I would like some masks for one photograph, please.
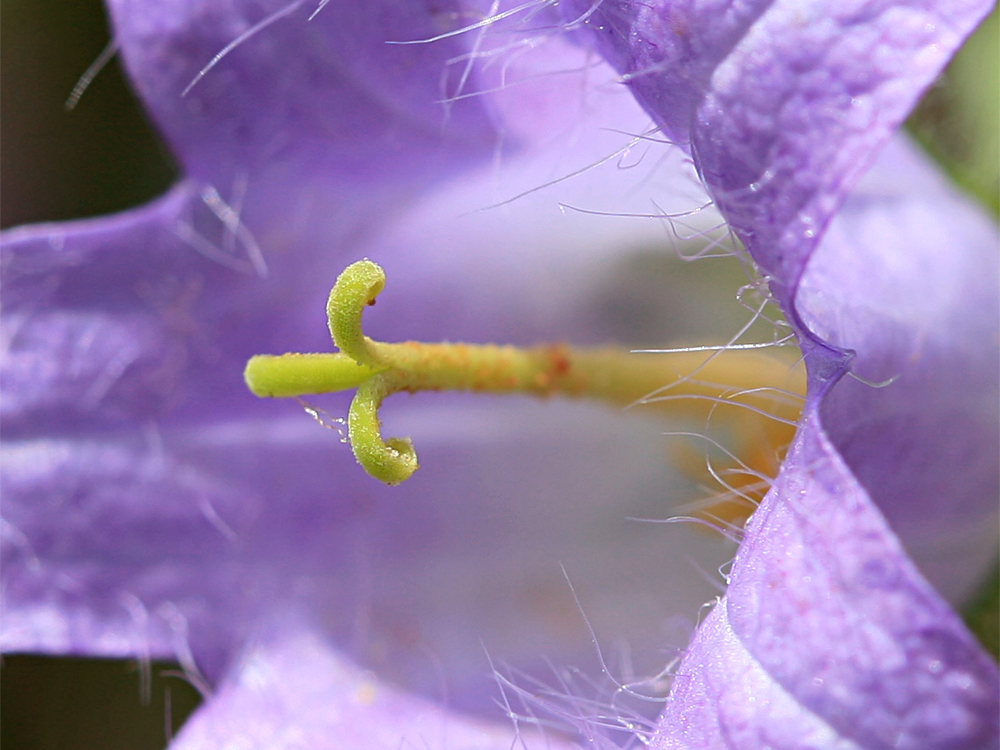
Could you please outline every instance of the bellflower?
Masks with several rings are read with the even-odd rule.
[[[406,486],[385,489],[360,472],[346,448],[286,403],[255,400],[239,377],[249,355],[330,349],[321,313],[330,283],[347,263],[367,254],[386,265],[393,287],[370,321],[382,339],[599,340],[612,332],[592,297],[620,250],[658,237],[656,224],[598,216],[561,222],[556,201],[613,213],[645,213],[680,196],[698,206],[692,171],[762,271],[800,343],[810,378],[801,424],[774,485],[749,523],[723,595],[688,643],[655,726],[623,739],[657,748],[985,748],[999,744],[998,672],[945,600],[962,601],[996,553],[998,414],[997,230],[893,131],[991,4],[984,2],[715,2],[566,0],[507,7],[466,1],[301,3],[108,0],[117,43],[133,84],[181,162],[184,179],[157,202],[113,217],[11,230],[3,236],[3,649],[13,651],[176,659],[212,694],[174,743],[174,747],[510,748],[513,733],[487,682],[483,647],[522,674],[586,658],[592,637],[580,620],[669,662],[664,620],[705,596],[677,582],[690,572],[676,527],[627,524],[624,517],[647,515],[665,480],[652,426],[547,403],[544,425],[523,416],[541,407],[444,398],[399,407],[400,430],[421,440],[425,467]],[[525,747],[574,747],[572,734],[521,724]],[[627,195],[607,175],[632,177]],[[626,165],[629,145],[647,157]]]

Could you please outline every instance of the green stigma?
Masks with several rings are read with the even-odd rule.
[[[529,394],[541,397],[564,396],[599,400],[622,408],[641,403],[684,418],[723,420],[733,426],[739,442],[739,462],[751,477],[776,474],[781,452],[790,441],[799,414],[804,382],[803,370],[788,359],[751,350],[679,351],[643,355],[616,348],[578,348],[559,343],[520,349],[512,346],[415,342],[387,343],[373,341],[362,333],[362,313],[385,288],[385,271],[372,261],[363,260],[349,266],[338,278],[327,301],[328,326],[339,353],[262,355],[249,359],[244,375],[249,390],[260,397],[290,397],[357,389],[348,415],[348,438],[356,459],[371,476],[392,486],[408,479],[419,466],[412,442],[407,438],[383,438],[378,412],[386,397],[402,391],[448,390],[498,394]]]

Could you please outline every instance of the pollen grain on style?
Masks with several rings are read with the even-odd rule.
[[[799,416],[805,376],[794,360],[755,350],[677,351],[655,354],[639,354],[616,348],[578,348],[562,343],[523,348],[491,344],[401,342],[376,342],[362,334],[362,311],[374,302],[385,286],[385,273],[375,262],[363,260],[349,266],[337,279],[327,304],[329,328],[338,353],[257,355],[246,364],[245,377],[249,390],[261,397],[291,397],[357,388],[348,416],[348,438],[357,460],[375,478],[393,485],[405,480],[419,467],[410,439],[382,439],[378,411],[384,398],[399,392],[450,390],[500,394],[529,394],[541,397],[559,396],[602,401],[623,408],[639,404],[671,416],[725,423],[737,440],[735,466],[723,469],[725,487],[736,496],[752,496],[763,478],[774,476]],[[679,454],[681,468],[698,477],[720,476],[689,451]]]

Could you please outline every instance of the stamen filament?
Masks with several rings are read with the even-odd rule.
[[[600,400],[623,408],[642,403],[671,415],[697,419],[722,418],[735,425],[746,450],[764,455],[789,441],[800,411],[797,400],[785,397],[805,390],[801,368],[793,368],[794,362],[750,350],[712,352],[684,351],[649,356],[611,348],[585,349],[559,344],[522,348],[492,345],[408,342],[390,344],[371,340],[361,333],[362,312],[384,288],[384,271],[367,259],[349,266],[336,281],[327,305],[330,331],[340,353],[255,356],[244,371],[248,388],[259,397],[288,397],[358,388],[348,418],[349,439],[358,462],[374,477],[391,485],[406,480],[419,466],[410,439],[382,439],[378,411],[384,398],[401,391],[450,390],[503,394],[518,393],[547,397],[556,395]]]

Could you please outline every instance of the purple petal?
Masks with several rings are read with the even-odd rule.
[[[373,205],[373,194],[358,194],[369,188],[382,195],[389,186],[413,188],[429,176],[451,174],[490,154],[496,135],[495,124],[480,97],[456,101],[445,111],[439,102],[453,94],[439,76],[427,72],[448,70],[450,60],[467,52],[464,38],[434,44],[396,45],[386,43],[436,36],[461,8],[447,1],[432,8],[400,2],[329,3],[309,21],[314,8],[301,2],[239,2],[207,7],[193,0],[174,0],[154,6],[133,0],[114,0],[108,3],[118,43],[130,77],[192,179],[225,188],[242,173],[251,179],[250,196],[256,183],[265,183],[274,191],[258,204],[247,204],[248,214],[271,216],[302,202],[308,182],[336,192],[357,205]],[[188,91],[200,71],[232,42],[244,38]]]
[[[911,110],[922,90],[933,81],[954,51],[993,5],[983,0],[965,0],[940,7],[933,3],[859,0],[813,4],[806,8],[795,0],[714,5],[670,2],[636,3],[620,0],[602,3],[582,18],[593,44],[626,77],[637,98],[673,139],[689,146],[710,194],[763,270],[772,276],[772,290],[786,305],[815,243],[853,183],[869,168],[879,148]]]
[[[987,747],[998,737],[997,697],[1000,686],[996,667],[950,609],[918,573],[867,496],[815,424],[806,422],[769,503],[750,528],[734,569],[729,594],[729,620],[736,635],[774,680],[842,736],[864,747],[924,748]]]
[[[868,497],[871,492],[906,534],[908,546],[942,592],[959,600],[996,552],[995,524],[996,466],[997,355],[994,318],[982,312],[997,309],[997,227],[952,190],[905,142],[894,143],[848,200],[808,266],[797,300],[805,320],[819,336],[856,350],[855,367],[870,376],[900,375],[891,385],[877,389],[849,379],[837,384],[802,431],[775,488],[752,521],[733,572],[728,598],[696,638],[678,678],[658,734],[663,747],[825,747],[849,741],[848,747],[994,747],[998,741],[998,670],[908,560]],[[787,701],[797,701],[825,739],[809,745],[807,730],[786,724]],[[733,715],[750,697],[773,708],[748,715]]]
[[[733,631],[729,623],[728,601],[724,597],[708,615],[696,634],[685,665],[674,677],[668,706],[650,742],[653,748],[697,748],[707,750],[739,748],[822,748],[826,750],[856,750],[858,745],[841,737],[819,717],[804,708],[801,702],[784,690],[753,657]]]
[[[834,746],[891,747],[986,747],[998,743],[998,670],[910,562],[872,501],[879,502],[949,596],[961,598],[996,551],[995,531],[997,484],[997,231],[951,194],[901,146],[887,155],[886,169],[901,172],[855,192],[819,250],[816,246],[847,193],[961,40],[991,7],[987,2],[950,5],[946,12],[926,3],[836,3],[821,8],[788,2],[697,13],[672,4],[604,3],[585,19],[594,44],[627,76],[636,96],[674,138],[686,141],[717,205],[770,278],[772,291],[801,335],[812,382],[807,417],[776,484],[747,530],[726,601],[691,646],[658,729],[657,747],[782,748]],[[849,367],[862,377],[899,379],[881,391],[853,380],[834,385]],[[788,722],[789,700],[799,703],[806,726]],[[954,564],[934,565],[932,558],[960,551]],[[928,525],[925,510],[948,520]]]
[[[864,1],[810,7],[811,17],[803,17],[801,6],[792,2],[771,5],[715,72],[711,88],[695,114],[697,126],[691,143],[703,177],[731,225],[745,235],[746,245],[762,268],[774,277],[772,287],[781,301],[792,291],[813,246],[850,187],[868,169],[885,139],[900,125],[924,88],[932,82],[955,49],[991,7],[983,1],[951,3],[946,10],[931,3],[872,2]]]
[[[661,719],[654,748],[830,748],[984,748],[996,746],[998,735],[997,697],[1000,686],[996,668],[955,615],[909,562],[896,539],[825,435],[814,414],[806,420],[773,489],[751,521],[732,572],[730,591],[690,646]]]
[[[553,750],[568,750],[575,745],[531,728],[504,727],[454,715],[443,703],[414,697],[380,681],[372,672],[361,669],[330,648],[324,638],[299,625],[298,629],[285,624],[279,639],[255,645],[245,653],[240,663],[204,710],[191,719],[171,747],[178,750],[224,747],[250,747],[273,748],[302,747],[344,750],[395,750],[401,747],[459,747],[480,750],[507,750],[512,746]]]
[[[853,353],[850,370],[868,381],[893,381],[875,388],[848,377],[831,389],[822,406],[823,423],[830,439],[931,582],[952,602],[963,602],[997,553],[996,525],[998,488],[1000,357],[997,339],[999,237],[995,223],[947,184],[947,180],[905,141],[895,141],[847,200],[809,263],[795,301],[808,328],[822,340]]]

